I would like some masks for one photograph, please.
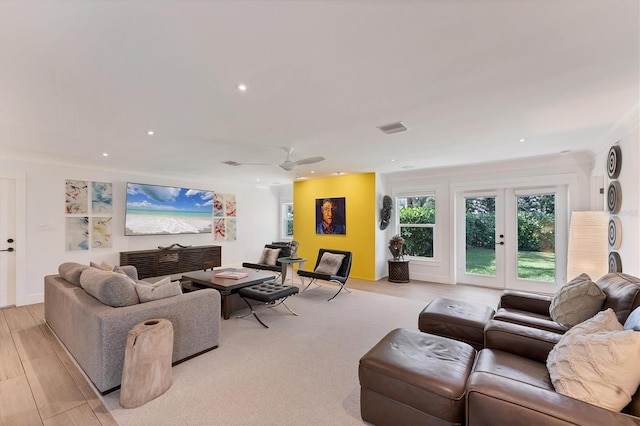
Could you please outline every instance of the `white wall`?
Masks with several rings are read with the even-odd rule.
[[[243,186],[228,182],[201,180],[186,180],[179,176],[155,175],[134,171],[100,169],[90,165],[86,167],[69,165],[35,157],[33,159],[17,158],[0,158],[0,176],[24,175],[26,179],[26,202],[25,241],[19,244],[24,253],[25,272],[17,283],[17,305],[43,302],[43,276],[57,273],[58,264],[70,261],[84,263],[104,260],[114,264],[119,264],[119,251],[151,249],[176,243],[187,245],[204,245],[213,244],[222,246],[222,266],[238,266],[245,260],[255,261],[259,256],[265,243],[278,239],[278,215],[279,209],[278,196],[269,189]],[[237,241],[213,242],[213,234],[203,234],[172,236],[146,236],[124,237],[125,186],[127,181],[160,185],[190,187],[235,194],[237,199],[238,230]],[[85,251],[65,251],[65,179],[107,182],[113,183],[113,249],[92,249]],[[52,230],[41,230],[41,225],[45,225]]]
[[[527,186],[546,185],[567,185],[569,193],[569,210],[589,210],[590,195],[590,175],[593,165],[593,154],[586,152],[578,152],[563,156],[557,155],[456,167],[426,169],[388,174],[383,176],[383,185],[392,197],[402,194],[412,193],[417,194],[436,191],[436,228],[434,236],[434,260],[410,260],[410,274],[412,279],[451,284],[456,282],[455,273],[454,216],[454,198],[457,190],[467,187],[474,187],[478,189],[488,189],[502,185],[506,187],[517,185]],[[396,227],[397,213],[394,208],[392,223],[387,230],[385,237],[387,241],[398,232]]]
[[[381,210],[383,206],[383,199],[385,195],[391,196],[386,187],[385,182],[380,174],[376,174],[376,218],[375,239],[376,243],[375,258],[375,263],[376,267],[375,274],[375,279],[378,280],[388,275],[388,260],[390,256],[390,253],[388,249],[388,242],[391,237],[387,238],[388,230],[393,227],[393,216],[386,230],[380,230]]]
[[[622,242],[619,251],[624,273],[640,277],[640,131],[636,122],[618,135],[603,143],[601,150],[597,153],[593,176],[603,177],[605,195],[610,181],[607,174],[607,162],[608,152],[611,146],[617,143],[621,147],[622,159],[621,171],[618,178],[622,191],[622,206],[618,215],[622,225]],[[607,211],[606,202],[606,195],[599,198],[600,209]]]

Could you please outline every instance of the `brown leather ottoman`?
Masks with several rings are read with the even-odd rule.
[[[450,338],[464,342],[472,345],[475,349],[479,350],[484,347],[484,327],[493,316],[495,314],[495,310],[489,307],[475,305],[462,301],[440,298],[429,303],[419,315],[418,327],[420,331]]]
[[[407,329],[396,329],[388,334],[360,359],[359,368],[361,416],[364,421],[377,425],[427,424],[432,425],[461,425],[465,420],[465,397],[466,383],[475,361],[476,351],[469,345],[455,340]]]

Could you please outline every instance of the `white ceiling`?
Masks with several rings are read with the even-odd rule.
[[[316,176],[337,172],[390,172],[410,168],[440,167],[554,153],[566,150],[596,149],[613,136],[622,122],[637,114],[640,91],[640,3],[636,0],[523,0],[343,1],[1,1],[0,6],[0,145],[7,156],[23,150],[98,162],[104,165],[214,179],[231,178],[238,182],[285,183],[316,170]],[[222,160],[279,163],[284,160],[283,146],[294,147],[293,159],[323,155],[327,160],[289,172],[270,166],[227,166]],[[401,120],[410,131],[386,136],[375,127]],[[241,81],[250,87],[244,94],[236,89]]]

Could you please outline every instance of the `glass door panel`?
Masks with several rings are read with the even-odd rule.
[[[556,202],[555,194],[533,194],[531,195],[516,195],[517,211],[518,241],[517,268],[517,278],[520,279],[549,282],[556,282],[556,259],[555,252],[556,230],[555,218]]]
[[[495,197],[473,197],[465,199],[466,253],[465,272],[469,274],[474,274],[485,275],[495,277],[496,273],[495,226]]]
[[[503,190],[478,193],[463,193],[458,197],[456,226],[457,242],[457,282],[499,288],[504,287],[504,234],[503,215],[504,194]]]

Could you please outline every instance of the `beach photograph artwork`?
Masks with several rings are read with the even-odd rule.
[[[214,197],[214,192],[184,188],[127,183],[125,230],[125,236],[140,235],[212,233],[212,217]]]

